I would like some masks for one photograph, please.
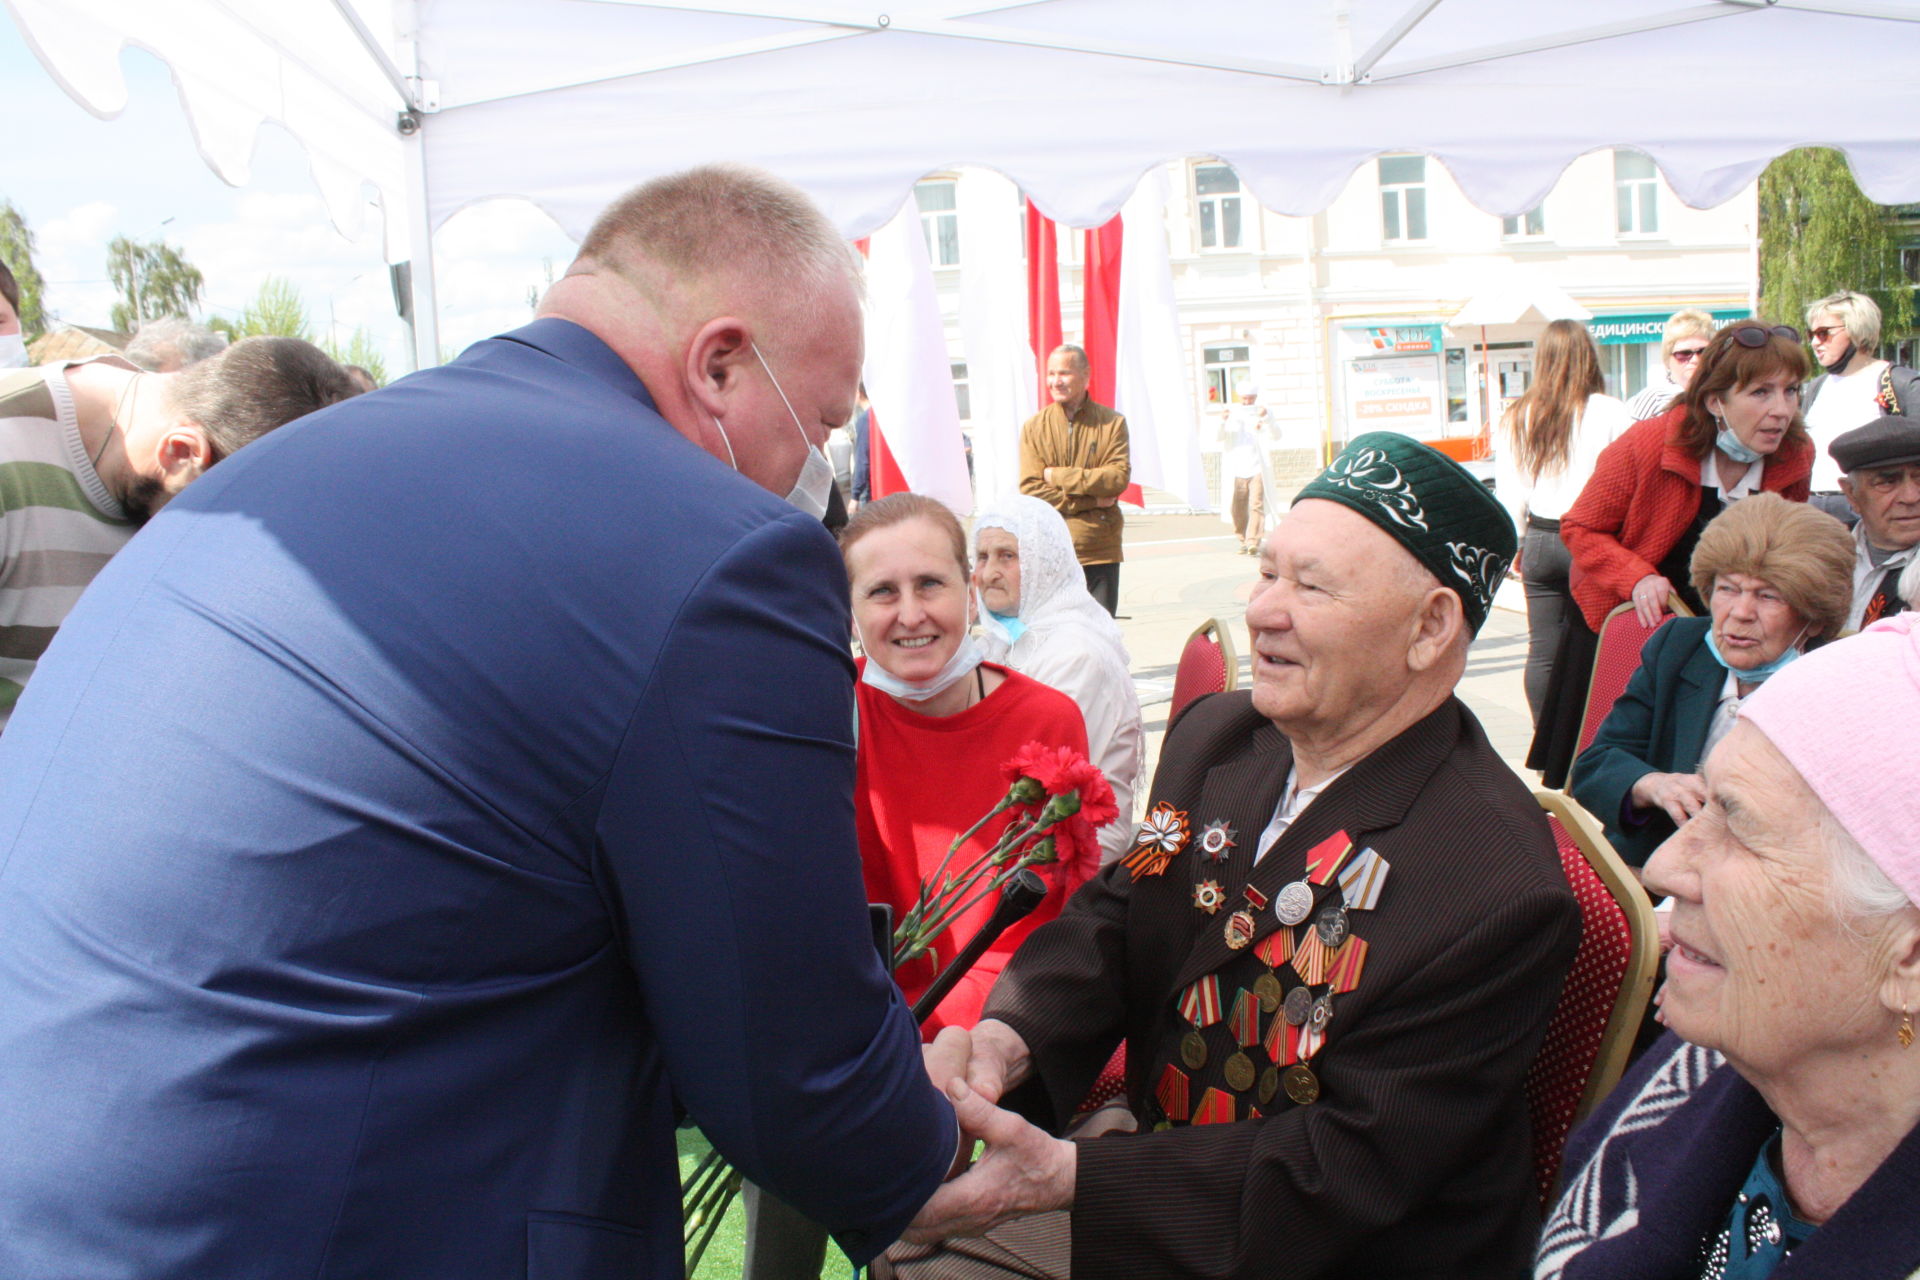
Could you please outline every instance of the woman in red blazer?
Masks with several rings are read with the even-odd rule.
[[[1732,324],[1715,335],[1699,359],[1699,368],[1671,410],[1635,424],[1601,453],[1593,475],[1561,521],[1561,536],[1571,556],[1571,590],[1588,629],[1574,628],[1555,669],[1545,712],[1527,763],[1545,772],[1548,786],[1561,786],[1575,746],[1598,628],[1613,607],[1630,600],[1644,625],[1654,626],[1670,593],[1679,593],[1698,614],[1706,609],[1692,594],[1687,565],[1702,528],[1728,504],[1753,492],[1776,492],[1791,501],[1805,501],[1809,494],[1813,447],[1799,411],[1799,396],[1810,367],[1797,330],[1748,320]]]

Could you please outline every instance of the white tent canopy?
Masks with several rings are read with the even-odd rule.
[[[223,178],[242,184],[258,124],[278,120],[305,145],[336,223],[353,232],[369,183],[386,209],[390,259],[421,258],[409,246],[462,207],[497,196],[529,199],[577,238],[608,199],[642,178],[718,159],[764,165],[808,189],[850,238],[884,224],[919,176],[965,163],[1011,176],[1051,216],[1080,226],[1105,222],[1155,163],[1197,153],[1226,159],[1266,207],[1296,215],[1326,207],[1361,163],[1386,150],[1431,153],[1483,211],[1512,216],[1536,206],[1572,159],[1593,149],[1630,144],[1650,154],[1682,201],[1708,207],[1742,190],[1779,151],[1819,143],[1844,150],[1865,192],[1880,202],[1920,202],[1920,0],[1217,0],[1201,9],[1154,0],[895,0],[857,8],[829,0],[659,4],[606,0],[283,0],[242,6],[219,0],[5,0],[48,69],[85,106],[109,117],[126,103],[117,54],[132,42],[171,64],[203,155]]]

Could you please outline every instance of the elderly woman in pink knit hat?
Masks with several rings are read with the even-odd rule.
[[[1920,616],[1904,614],[1815,652],[1784,670],[1743,703],[1737,724],[1706,761],[1706,807],[1655,853],[1644,870],[1649,889],[1676,899],[1661,1013],[1671,1032],[1646,1054],[1568,1146],[1564,1195],[1545,1227],[1536,1268],[1538,1280],[1637,1277],[1908,1278],[1920,1265],[1920,1050],[1912,1047],[1920,986],[1920,758],[1912,747],[1920,715]]]

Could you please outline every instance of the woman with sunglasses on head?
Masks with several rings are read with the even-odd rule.
[[[1857,519],[1840,489],[1841,469],[1827,449],[1840,434],[1866,424],[1882,414],[1920,415],[1920,372],[1877,358],[1883,322],[1880,310],[1871,297],[1842,290],[1808,305],[1807,320],[1814,357],[1825,371],[1808,384],[1803,399],[1803,417],[1816,449],[1812,478],[1813,503],[1851,526]]]
[[[1814,450],[1799,412],[1799,396],[1809,365],[1797,331],[1750,320],[1729,325],[1710,340],[1687,387],[1666,414],[1637,423],[1602,452],[1593,475],[1560,524],[1572,562],[1572,591],[1586,628],[1572,628],[1584,642],[1584,663],[1577,642],[1568,646],[1553,673],[1552,719],[1537,730],[1527,766],[1543,770],[1549,787],[1563,786],[1575,745],[1595,641],[1591,639],[1614,606],[1630,601],[1644,627],[1656,624],[1670,594],[1678,594],[1696,615],[1707,612],[1689,580],[1688,565],[1702,530],[1721,510],[1753,492],[1777,492],[1790,501],[1806,501]]]

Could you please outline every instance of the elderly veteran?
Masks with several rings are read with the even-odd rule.
[[[1837,436],[1828,451],[1842,469],[1841,490],[1859,520],[1854,530],[1855,558],[1852,573],[1853,601],[1845,624],[1854,631],[1879,619],[1902,611],[1906,605],[1898,591],[1901,572],[1914,561],[1920,540],[1920,420],[1902,416],[1884,416]]]
[[[1914,1012],[1920,1005],[1920,773],[1910,744],[1920,713],[1920,619],[1909,612],[1824,648],[1786,669],[1743,706],[1740,721],[1706,762],[1707,805],[1647,863],[1647,885],[1676,899],[1661,1014],[1672,1032],[1649,1051],[1568,1147],[1569,1184],[1543,1235],[1536,1271],[1541,1280],[1595,1280],[1629,1276],[1891,1280],[1920,1268],[1920,1132],[1920,1052],[1912,1048]]]
[[[1405,436],[1361,435],[1307,486],[1265,544],[1249,613],[1255,687],[1200,700],[1172,727],[1134,850],[1093,880],[1013,958],[971,1036],[968,1080],[947,1082],[966,1127],[987,1141],[986,1157],[931,1199],[905,1238],[944,1243],[895,1253],[903,1274],[1108,1277],[1513,1276],[1524,1274],[1536,1237],[1523,1079],[1556,1000],[1581,927],[1542,814],[1452,690],[1516,546],[1512,522],[1493,496],[1454,462]],[[1143,1130],[1080,1143],[1051,1138],[1121,1040],[1127,1042],[1127,1099]]]
[[[1776,494],[1757,494],[1723,511],[1705,528],[1691,558],[1690,577],[1709,607],[1709,617],[1672,619],[1649,639],[1627,687],[1575,763],[1569,790],[1579,803],[1603,822],[1608,838],[1628,863],[1638,866],[1705,802],[1705,789],[1697,767],[1731,728],[1744,698],[1809,647],[1838,633],[1846,618],[1854,540],[1838,520],[1808,504],[1787,502]]]

